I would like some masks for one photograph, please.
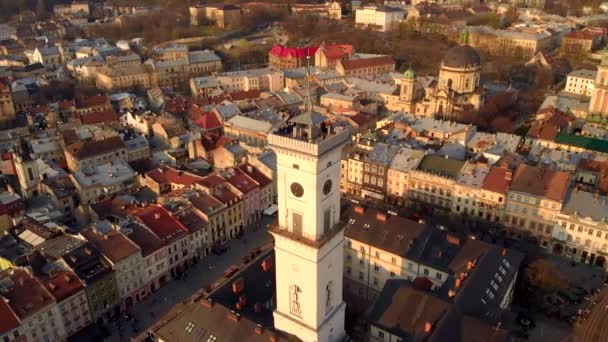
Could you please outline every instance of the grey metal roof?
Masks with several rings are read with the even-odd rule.
[[[605,218],[608,218],[608,205],[606,196],[600,196],[596,199],[593,193],[579,190],[573,190],[567,197],[566,201],[562,209],[562,213],[569,215],[573,215],[574,213],[583,218],[590,218],[596,221],[600,221]]]
[[[321,123],[327,120],[329,118],[324,115],[314,111],[306,113],[297,116],[289,120],[293,123],[302,124],[308,126],[317,126]]]

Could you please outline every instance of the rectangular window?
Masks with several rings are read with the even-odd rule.
[[[303,231],[302,222],[302,215],[298,213],[292,213],[292,230],[294,234],[298,235],[302,235]]]

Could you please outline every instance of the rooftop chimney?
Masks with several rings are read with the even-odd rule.
[[[213,300],[211,299],[204,299],[200,302],[203,307],[209,308],[213,308],[215,304]]]
[[[388,218],[387,214],[382,212],[377,212],[376,217],[377,220],[382,222],[386,222]]]
[[[257,324],[255,329],[255,333],[259,335],[263,334],[264,330],[265,329],[261,326],[263,325]]]
[[[365,210],[366,209],[362,206],[357,205],[354,209],[355,213],[360,214],[364,214]]]
[[[455,245],[460,245],[460,239],[458,237],[451,235],[447,234],[449,235],[446,235],[446,239],[448,243]]]
[[[507,252],[505,247],[504,249],[503,247],[502,252],[502,256],[505,257]]]
[[[159,213],[155,213],[154,217],[155,217],[156,220],[159,220],[161,216],[161,214]]]
[[[457,279],[456,279],[455,283],[455,287],[458,288],[460,288],[462,280],[459,278]]]
[[[432,329],[432,323],[431,323],[427,321],[426,323],[425,321],[424,332],[426,333],[430,333]]]

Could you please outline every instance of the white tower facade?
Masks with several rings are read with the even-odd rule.
[[[343,239],[343,227],[340,222],[340,180],[342,147],[349,138],[348,131],[334,132],[322,114],[311,112],[292,119],[289,127],[269,135],[269,142],[277,156],[278,224],[270,229],[275,239],[276,271],[276,308],[274,314],[274,328],[293,334],[306,342],[323,342],[340,341],[344,336],[345,304],[342,299]]]

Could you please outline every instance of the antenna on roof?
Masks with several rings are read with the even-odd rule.
[[[307,49],[307,54],[306,58],[307,62],[307,73],[306,71],[307,79],[307,96],[305,105],[305,109],[306,113],[311,113],[312,111],[311,93],[310,90],[310,55]]]

